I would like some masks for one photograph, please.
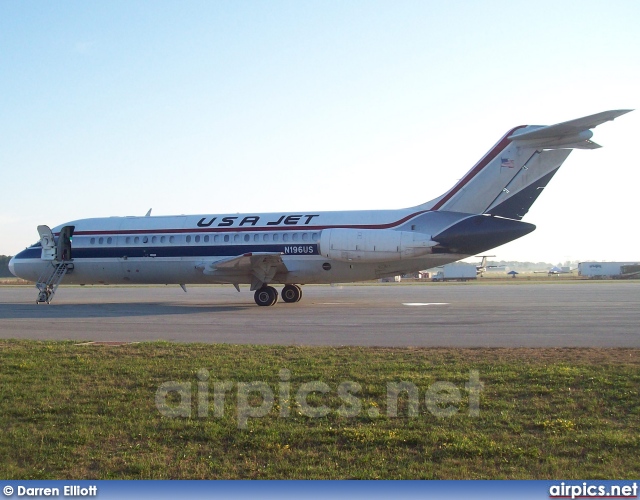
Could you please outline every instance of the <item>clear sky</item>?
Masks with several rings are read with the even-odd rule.
[[[445,192],[511,127],[523,124],[548,125],[606,110],[638,108],[640,91],[640,1],[606,1],[330,1],[86,1],[45,2],[0,0],[0,254],[12,255],[37,239],[37,224],[55,225],[78,218],[119,215],[169,214],[401,208],[420,204]],[[595,129],[594,140],[605,147],[595,151],[574,151],[524,220],[538,225],[536,232],[494,251],[500,260],[640,260],[638,217],[640,178],[637,146],[640,109]]]

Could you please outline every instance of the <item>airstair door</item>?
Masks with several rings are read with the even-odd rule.
[[[48,226],[44,225],[37,226],[37,230],[40,236],[40,241],[42,248],[41,255],[41,259],[47,261],[52,261],[56,259],[57,253],[56,243],[53,234],[51,230]]]

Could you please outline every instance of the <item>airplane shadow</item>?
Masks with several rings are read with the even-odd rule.
[[[156,316],[186,315],[236,312],[254,308],[252,304],[226,304],[217,306],[205,304],[181,304],[157,302],[151,303],[108,303],[74,304],[42,304],[38,305],[34,303],[26,304],[0,304],[0,320],[5,319],[58,319],[109,318]]]

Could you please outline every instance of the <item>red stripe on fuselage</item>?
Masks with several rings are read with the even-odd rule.
[[[110,231],[100,230],[92,231],[75,231],[73,236],[118,235],[157,234],[207,233],[244,232],[252,232],[267,231],[271,232],[280,231],[315,231],[333,228],[372,229],[389,229],[400,225],[415,217],[431,211],[432,210],[423,210],[411,214],[397,221],[384,224],[364,224],[360,225],[356,224],[316,225],[312,226],[300,225],[280,225],[268,227],[262,226],[257,227],[249,226],[207,228],[175,229],[116,230]]]
[[[507,133],[503,137],[472,169],[464,178],[460,181],[439,201],[432,207],[432,210],[438,210],[447,202],[467,184],[491,162],[508,144],[512,142],[509,138],[515,131],[525,127],[525,125],[514,128]]]

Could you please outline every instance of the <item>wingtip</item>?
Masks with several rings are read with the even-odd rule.
[[[612,110],[608,112],[612,114],[612,115],[616,115],[611,119],[613,119],[628,113],[634,111],[634,109],[621,109],[619,110]]]

